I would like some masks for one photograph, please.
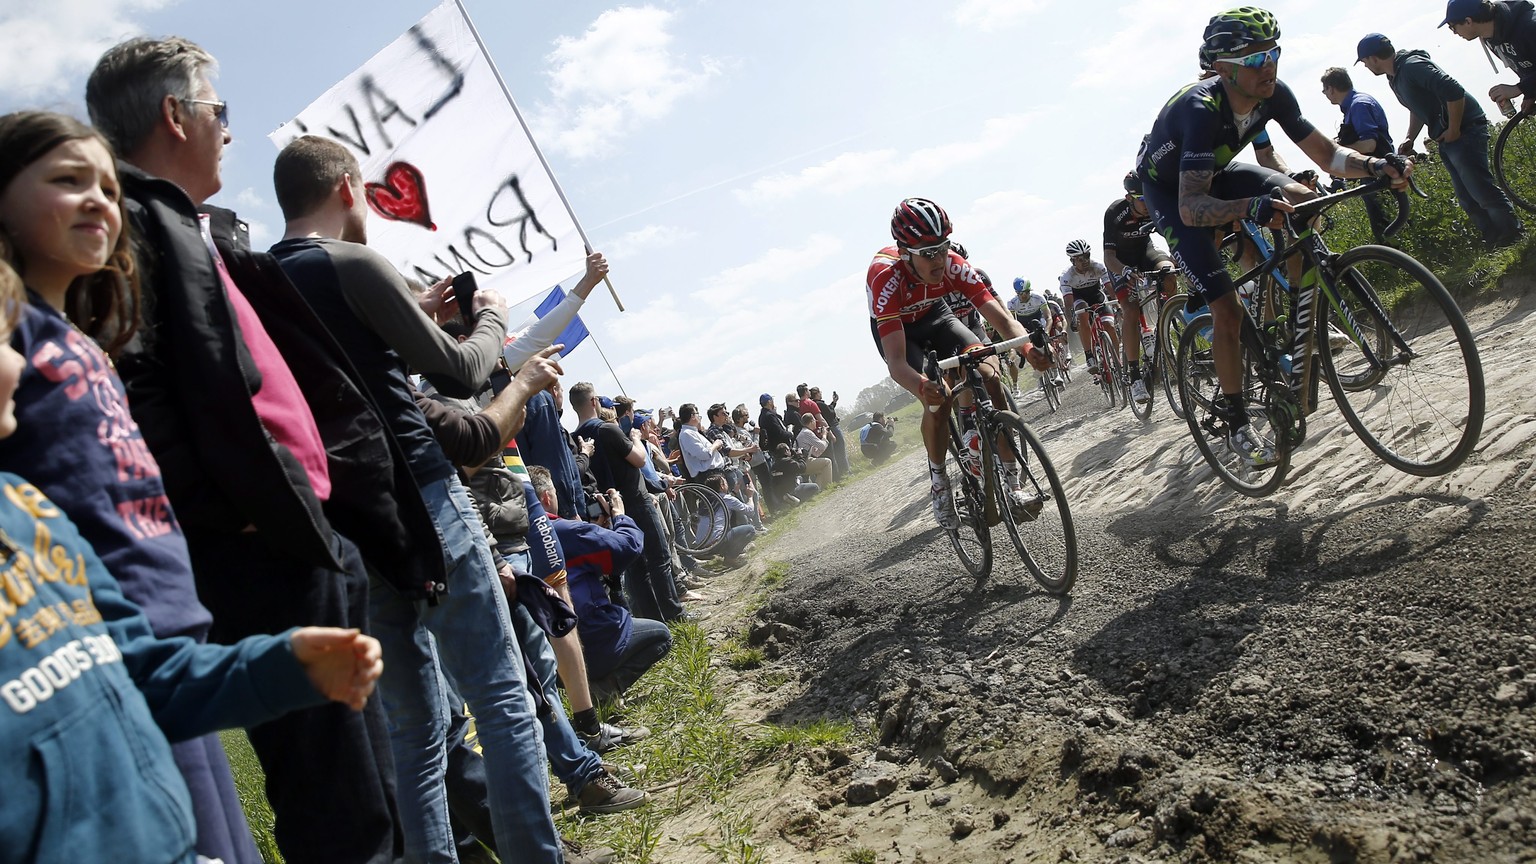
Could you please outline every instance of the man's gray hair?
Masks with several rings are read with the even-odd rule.
[[[551,472],[545,467],[529,464],[526,468],[528,472],[531,484],[534,488],[535,494],[541,496],[548,492],[555,492],[556,490]]]
[[[87,81],[86,102],[92,122],[110,142],[120,156],[127,158],[146,142],[159,119],[163,98],[169,94],[182,101],[196,98],[200,79],[211,77],[217,70],[216,60],[205,49],[182,37],[172,36],[159,39],[141,37],[128,40],[111,48],[101,58]]]

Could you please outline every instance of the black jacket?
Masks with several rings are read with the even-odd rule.
[[[774,453],[776,445],[783,443],[792,448],[796,445],[793,436],[786,427],[780,415],[764,407],[760,412],[758,425],[759,435],[759,445],[763,452],[770,454]]]
[[[1518,87],[1525,96],[1536,96],[1536,8],[1527,0],[1510,0],[1493,4],[1494,28],[1492,37],[1483,41],[1519,78]]]
[[[144,296],[144,327],[117,359],[132,413],[160,467],[177,518],[190,532],[237,533],[250,524],[290,555],[312,565],[341,569],[330,551],[332,523],[361,548],[365,558],[406,595],[421,598],[443,579],[443,566],[429,516],[396,445],[352,375],[344,353],[269,255],[249,251],[231,213],[210,210],[212,225],[228,269],[289,366],[308,403],[325,446],[333,488],[330,501],[321,507],[298,460],[264,430],[251,398],[262,382],[201,234],[198,211],[179,186],[120,163],[127,212],[137,238]]]

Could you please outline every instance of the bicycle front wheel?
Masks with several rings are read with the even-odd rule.
[[[1486,393],[1479,353],[1470,330],[1454,300],[1433,273],[1406,253],[1384,246],[1359,246],[1335,261],[1333,287],[1340,303],[1326,310],[1327,321],[1350,338],[1335,353],[1323,338],[1319,351],[1326,379],[1345,420],[1372,452],[1392,467],[1417,476],[1439,476],[1459,466],[1476,446],[1484,420]]]
[[[1536,212],[1536,176],[1527,168],[1536,157],[1536,121],[1532,121],[1529,115],[1521,113],[1508,120],[1504,125],[1496,142],[1493,153],[1493,169],[1499,185],[1505,190],[1516,205],[1527,211]]]
[[[1065,492],[1041,441],[1017,415],[1009,412],[997,412],[992,415],[987,442],[989,460],[996,473],[993,485],[1001,519],[1018,554],[1033,578],[1049,593],[1062,596],[1070,591],[1077,573],[1077,552],[1074,528]],[[1018,488],[1024,493],[1025,503],[1016,505],[1010,500],[1011,479],[1005,455],[1017,459],[1014,470],[1018,471]]]
[[[955,529],[945,531],[966,572],[979,579],[985,578],[991,571],[993,554],[990,532],[986,519],[986,504],[980,477],[966,468],[966,461],[962,460],[959,441],[952,433],[947,469],[954,506],[958,517]]]
[[[1060,404],[1060,395],[1057,389],[1050,379],[1050,375],[1039,375],[1039,386],[1048,408],[1053,413],[1059,410]]]
[[[1275,412],[1284,410],[1278,402],[1287,385],[1264,381],[1257,358],[1245,343],[1241,343],[1243,379],[1242,390],[1247,406],[1247,419],[1252,432],[1274,442],[1275,462],[1261,468],[1252,467],[1228,445],[1229,424],[1216,410],[1216,400],[1221,391],[1216,377],[1211,317],[1208,311],[1189,322],[1181,339],[1175,365],[1186,422],[1200,452],[1217,476],[1229,487],[1249,497],[1263,497],[1278,488],[1287,472],[1292,445],[1279,431],[1287,426]]]
[[[1092,344],[1098,367],[1097,380],[1101,396],[1107,408],[1115,408],[1117,399],[1118,380],[1114,370],[1114,352],[1108,336],[1100,330],[1096,329]]]
[[[1179,396],[1179,377],[1174,362],[1185,327],[1184,312],[1188,295],[1181,293],[1175,295],[1163,304],[1157,325],[1159,362],[1164,368],[1160,377],[1164,393],[1172,411],[1180,419],[1184,419],[1184,408]]]

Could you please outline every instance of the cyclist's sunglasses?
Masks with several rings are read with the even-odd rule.
[[[1216,62],[1228,63],[1251,69],[1261,69],[1269,63],[1278,63],[1281,52],[1280,46],[1276,45],[1270,49],[1238,57],[1226,58],[1218,58]]]
[[[1069,256],[1069,260],[1075,262],[1088,261],[1092,253],[1081,253],[1081,254]]]
[[[915,255],[931,261],[947,257],[951,247],[951,243],[948,239],[936,244],[925,247],[908,247],[907,252],[911,255]]]

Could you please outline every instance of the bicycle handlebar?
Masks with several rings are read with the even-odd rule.
[[[1291,225],[1308,223],[1328,209],[1347,200],[1390,188],[1394,178],[1383,176],[1366,181],[1351,189],[1313,199],[1295,206],[1294,212],[1285,215]],[[1384,231],[1384,236],[1389,236],[1401,229],[1407,218],[1408,212],[1406,195],[1400,190],[1395,190],[1398,196],[1399,210],[1397,218]],[[1425,199],[1429,198],[1410,173],[1407,177],[1409,186],[1416,195]],[[1400,171],[1407,161],[1394,154],[1386,159]]]
[[[937,365],[940,370],[950,370],[958,368],[962,361],[973,363],[978,362],[988,356],[993,356],[1015,348],[1029,341],[1030,337],[1026,335],[996,343],[976,347],[950,358],[939,360]]]

